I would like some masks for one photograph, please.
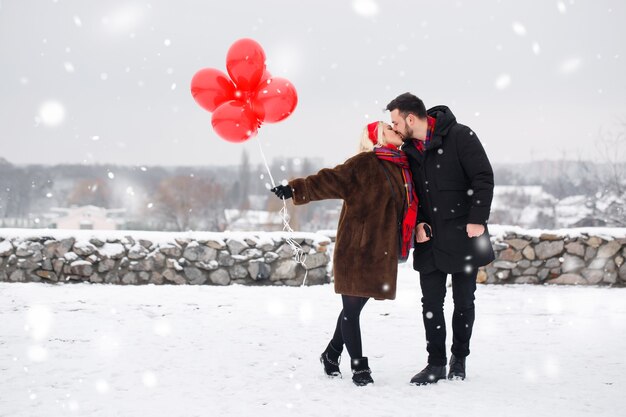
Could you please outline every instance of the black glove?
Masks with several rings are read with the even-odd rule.
[[[288,185],[279,185],[271,189],[271,190],[278,198],[283,199],[289,199],[293,197],[292,188]]]

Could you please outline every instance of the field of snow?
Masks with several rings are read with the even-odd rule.
[[[0,336],[0,416],[83,416],[317,416],[617,416],[626,410],[626,302],[626,289],[534,286],[479,286],[477,293],[477,316],[467,379],[418,388],[407,383],[425,364],[426,358],[417,275],[405,266],[400,269],[398,298],[394,301],[370,301],[361,315],[365,356],[369,356],[375,385],[362,388],[352,385],[346,352],[342,363],[343,379],[327,380],[317,358],[329,340],[341,304],[330,285],[298,288],[277,287],[139,286],[12,284],[0,283],[0,314],[3,320]],[[448,293],[446,315],[451,316],[451,299]]]

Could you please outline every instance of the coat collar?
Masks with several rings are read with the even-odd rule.
[[[456,118],[450,109],[446,106],[442,105],[438,105],[428,110],[427,115],[434,118],[436,120],[435,129],[431,138],[429,145],[426,149],[426,151],[440,147],[442,144],[443,139],[448,133],[451,128],[456,122]]]

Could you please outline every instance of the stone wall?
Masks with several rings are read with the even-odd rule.
[[[307,286],[331,282],[330,263],[335,232],[285,234],[281,233],[186,233],[59,231],[28,229],[0,229],[0,281],[19,282],[82,282],[124,284],[185,284],[228,285],[233,283],[248,285],[302,285],[306,269],[292,259],[292,251],[285,239],[292,238],[301,245],[306,252]],[[478,282],[488,284],[562,284],[626,286],[626,229],[585,228],[550,232],[531,231],[513,227],[490,226],[496,260],[479,271]]]
[[[307,255],[305,262],[307,272],[306,285],[313,285],[331,282],[327,266],[330,260],[329,250],[330,238],[315,234],[254,233],[234,234],[205,233],[173,234],[142,232],[112,232],[62,231],[7,229],[0,229],[0,281],[19,282],[81,282],[123,284],[189,284],[228,285],[233,283],[249,285],[302,285],[305,274],[305,268],[293,260],[291,247],[285,242],[289,236],[301,245]]]
[[[622,286],[626,285],[626,229],[585,228],[560,231],[552,233],[526,231],[519,229],[513,231],[504,229],[498,230],[499,234],[492,242],[496,253],[496,260],[479,272],[478,282],[490,284],[523,283],[528,284],[550,284],[603,285]]]

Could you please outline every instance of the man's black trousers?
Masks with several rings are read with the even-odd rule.
[[[434,365],[446,365],[447,361],[445,344],[446,336],[446,327],[443,309],[446,292],[446,283],[447,273],[438,270],[428,273],[420,273],[420,283],[422,291],[422,312],[426,335],[428,356],[428,363]],[[473,268],[469,271],[452,273],[452,290],[454,305],[454,310],[452,320],[453,335],[451,352],[457,357],[467,357],[470,352],[470,342],[475,315],[474,296],[476,285],[477,269]]]

